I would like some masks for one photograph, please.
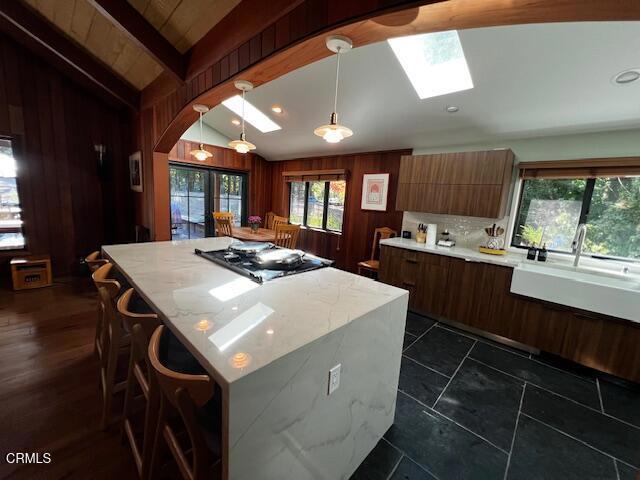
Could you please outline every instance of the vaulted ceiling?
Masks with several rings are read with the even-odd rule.
[[[142,90],[162,73],[164,67],[127,35],[109,18],[93,5],[97,3],[87,0],[23,0],[31,7],[70,38],[138,90]],[[187,51],[238,4],[241,0],[129,0],[128,3],[182,55]]]

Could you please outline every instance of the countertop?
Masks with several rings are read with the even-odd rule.
[[[224,237],[190,240],[104,246],[103,251],[136,289],[217,381],[229,384],[294,351],[407,293],[407,291],[333,268],[325,268],[272,280],[261,285],[194,254],[195,247],[205,251],[226,248],[233,239]],[[210,327],[205,331],[201,331],[203,320]]]
[[[477,250],[457,246],[449,247],[429,246],[425,244],[418,243],[413,239],[406,239],[398,237],[382,240],[379,244],[388,246],[412,250],[420,252],[442,255],[478,262],[499,265],[509,267],[515,267],[521,263],[526,259],[526,255],[510,252],[508,252],[504,255],[493,255],[481,253]]]

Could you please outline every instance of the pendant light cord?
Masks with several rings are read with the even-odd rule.
[[[335,86],[334,103],[334,107],[333,112],[337,117],[337,107],[338,89],[339,77],[340,55],[341,49],[339,46],[337,49],[336,56],[337,60],[336,65],[336,79]]]
[[[244,142],[245,138],[245,93],[246,93],[244,89],[242,91],[242,138],[241,138]]]
[[[202,121],[203,113],[201,112],[199,112],[199,116],[200,132],[200,147],[202,150],[203,140],[203,128]]]

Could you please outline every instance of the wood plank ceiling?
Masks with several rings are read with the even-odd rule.
[[[79,44],[137,89],[142,90],[160,75],[163,69],[155,60],[105,17],[87,0],[23,0],[69,37]],[[183,55],[188,50],[238,4],[241,0],[129,0],[130,4]]]

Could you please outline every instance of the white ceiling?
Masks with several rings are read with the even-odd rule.
[[[386,42],[354,49],[341,58],[340,92],[338,102],[339,122],[353,129],[354,135],[338,144],[328,144],[313,134],[314,128],[328,122],[332,108],[335,58],[328,58],[288,74],[249,93],[246,98],[282,126],[282,130],[264,134],[247,125],[247,139],[257,145],[257,153],[270,160],[402,148],[423,148],[550,135],[640,127],[640,81],[624,86],[612,84],[612,77],[622,70],[640,67],[640,22],[585,23],[545,24],[465,30],[459,34],[475,87],[471,90],[428,99],[420,100]],[[232,125],[233,113],[219,105],[205,116],[206,123],[228,137],[238,138],[239,127]],[[278,115],[269,109],[274,104],[282,104],[285,113]],[[453,114],[445,112],[446,105],[460,106],[460,112]]]

